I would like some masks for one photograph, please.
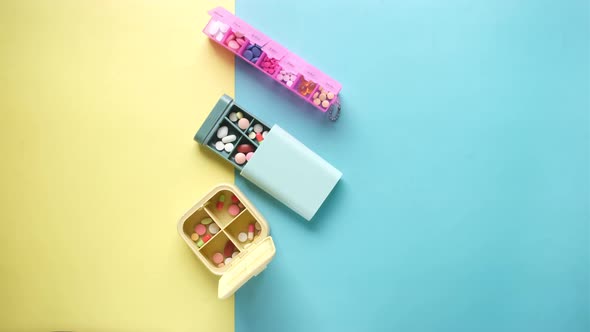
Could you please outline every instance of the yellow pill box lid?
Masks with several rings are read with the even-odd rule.
[[[215,187],[188,211],[184,215],[179,221],[177,227],[180,236],[194,253],[211,272],[221,276],[218,285],[218,298],[223,299],[228,298],[250,279],[263,271],[275,255],[276,251],[273,240],[270,236],[270,230],[268,224],[264,218],[238,188],[230,184],[221,184]],[[218,225],[220,230],[199,248],[198,241],[191,240],[191,236],[195,231],[195,226],[201,223],[201,221],[208,218],[212,219],[212,223]],[[228,245],[228,241],[232,243],[238,253],[228,264],[219,267],[213,263],[212,256],[216,253],[224,253],[224,249]],[[238,241],[238,233],[247,232],[249,224],[256,224],[254,239],[245,243]],[[244,207],[237,216],[230,215],[228,211],[229,206],[236,203],[232,202],[232,195],[236,196],[239,201]],[[221,195],[225,197],[220,210],[218,206]],[[207,234],[211,235],[208,229]]]

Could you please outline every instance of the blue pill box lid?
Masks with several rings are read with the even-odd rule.
[[[240,174],[247,179],[277,199],[307,220],[311,220],[342,176],[342,173],[276,124],[274,125],[253,156],[243,168]]]

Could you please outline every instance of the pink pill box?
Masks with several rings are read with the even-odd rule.
[[[222,184],[215,187],[188,211],[184,215],[179,221],[177,227],[180,236],[194,253],[212,273],[220,276],[218,287],[218,298],[223,299],[228,298],[250,279],[263,271],[273,258],[276,252],[275,246],[270,234],[268,223],[237,187],[229,184]],[[232,208],[239,209],[232,212]]]
[[[208,37],[280,84],[317,109],[328,114],[329,119],[334,121],[338,119],[341,111],[339,96],[341,89],[341,84],[305,61],[301,58],[251,26],[222,7],[217,7],[208,12],[211,18],[203,31]]]

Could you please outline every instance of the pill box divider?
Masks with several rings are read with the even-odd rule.
[[[233,192],[226,190],[219,190],[204,204],[208,212],[216,218],[221,229],[225,228],[234,218],[234,217],[228,214],[227,210],[231,204],[231,197],[233,194]],[[216,209],[216,205],[221,195],[225,195],[225,198],[222,210],[220,211]]]
[[[238,252],[242,251],[236,245],[236,243],[229,238],[225,232],[220,231],[208,241],[205,245],[201,247],[198,253],[204,257],[204,261],[208,264],[210,269],[216,274],[221,274],[230,266],[218,267],[210,260],[214,253],[219,252],[223,253],[224,248],[227,242],[228,241],[232,241]]]
[[[250,222],[259,223],[246,208],[245,210],[240,213],[224,230],[233,238],[237,240],[240,232],[248,233],[248,226]],[[237,241],[241,248],[244,248],[244,245],[238,241]],[[252,242],[247,243],[254,243],[254,241],[250,241]]]
[[[316,85],[314,89],[309,95],[307,98],[311,100],[313,103],[313,96],[317,90],[318,92],[319,90],[319,84],[316,83]]]

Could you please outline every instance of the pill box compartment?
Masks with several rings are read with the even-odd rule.
[[[248,280],[262,271],[275,255],[276,249],[272,240],[267,222],[246,197],[235,186],[228,184],[223,184],[215,187],[187,212],[179,221],[177,227],[180,236],[194,253],[202,262],[209,271],[220,276],[218,292],[219,298],[226,298],[230,296]],[[210,216],[222,229],[199,249],[189,236],[194,232],[194,228],[202,219]],[[245,245],[238,243],[237,238],[240,230],[247,229],[249,223],[257,223],[260,229],[254,240]],[[225,250],[229,242],[233,247],[232,252],[238,252],[233,259],[220,267],[213,262],[213,254],[222,253],[225,261],[227,257]],[[231,204],[235,204],[231,199],[233,194],[244,207],[240,213],[234,217],[228,214],[227,210]],[[221,211],[214,208],[221,195],[226,195],[225,203]]]
[[[236,159],[236,155],[240,153],[239,146],[242,145],[247,145],[251,147],[253,153],[255,153],[258,146],[258,145],[251,140],[244,136],[242,136],[239,142],[234,149],[229,158],[230,161],[235,164],[236,167],[241,168],[245,166],[248,162],[247,158],[241,165]],[[248,153],[244,153],[245,156]]]
[[[252,145],[255,154],[260,143],[255,138],[251,140],[248,136],[248,130],[256,124],[261,124],[266,132],[270,130],[269,126],[253,116],[238,105],[233,102],[233,99],[224,94],[220,99],[195,136],[196,141],[206,146],[224,159],[232,164],[236,168],[241,171],[247,162],[241,165],[235,162],[235,156],[238,152],[236,148],[240,144],[248,144]],[[224,150],[218,151],[214,145],[220,140],[217,136],[217,130],[223,126],[228,127],[228,135],[232,134],[237,136],[236,141],[232,142],[234,148],[229,152]],[[249,122],[247,129],[240,129],[238,126],[238,121],[233,122],[230,118],[230,114],[240,112]]]
[[[253,243],[257,241],[258,237],[257,233],[261,232],[261,226],[252,215],[249,210],[244,210],[226,229],[226,233],[236,242],[240,249],[245,248],[249,246]],[[244,233],[248,236],[248,229],[250,224],[253,224],[254,228],[253,235],[254,237],[252,241],[248,239],[244,241],[240,241],[240,233]],[[256,223],[258,225],[256,228]]]

